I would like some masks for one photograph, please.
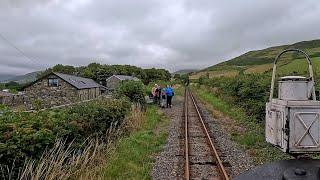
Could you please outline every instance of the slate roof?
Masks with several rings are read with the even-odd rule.
[[[93,80],[88,78],[85,78],[77,76],[60,73],[56,73],[54,72],[51,74],[54,74],[67,82],[78,89],[83,89],[94,88],[101,87],[101,85],[97,83]]]
[[[107,80],[112,77],[115,77],[121,80],[121,81],[126,80],[140,81],[139,80],[139,79],[135,77],[131,76],[121,75],[114,75],[110,77],[107,79]]]
[[[85,78],[77,76],[60,73],[52,72],[45,76],[23,87],[24,88],[28,87],[32,85],[42,79],[46,78],[51,75],[55,75],[59,77],[71,85],[78,89],[87,89],[92,88],[103,87],[103,86],[97,83],[93,80],[88,78]]]

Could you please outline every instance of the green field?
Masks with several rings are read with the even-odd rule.
[[[278,73],[281,75],[297,74],[302,75],[307,75],[308,73],[308,67],[307,62],[304,58],[302,59],[296,59],[291,62],[290,63],[279,67],[278,69]],[[314,57],[316,58],[312,58],[311,57],[313,66],[314,74],[316,75],[320,74],[320,58],[318,57]]]

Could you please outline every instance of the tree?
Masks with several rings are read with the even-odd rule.
[[[75,67],[68,65],[57,64],[57,66],[56,64],[53,68],[52,66],[52,71],[55,72],[63,73],[68,74],[74,74],[76,71]]]
[[[114,97],[118,98],[121,97],[125,96],[129,98],[131,102],[137,103],[143,105],[145,104],[145,100],[144,95],[145,97],[144,85],[139,81],[122,81],[116,89],[114,95]]]
[[[5,84],[1,83],[0,84],[0,90],[6,89],[5,88]]]
[[[180,80],[181,75],[179,74],[175,74],[174,77],[174,79],[178,80],[179,78]]]
[[[147,76],[144,82],[146,83],[144,84],[147,84],[152,81],[160,80],[169,81],[171,77],[171,76],[170,72],[164,69],[158,69],[153,68],[149,69],[145,69],[146,75]]]
[[[188,85],[189,85],[189,75],[187,74],[183,74],[182,76],[181,74],[180,80],[181,80],[183,84]]]
[[[66,65],[58,64],[56,65],[51,68],[49,68],[42,72],[37,75],[37,78],[40,78],[47,75],[48,74],[52,72],[55,72],[67,74],[76,74],[77,72],[76,68],[70,65]]]
[[[121,75],[125,75],[134,76],[142,80],[143,83],[147,84],[152,81],[162,80],[165,81],[169,81],[171,77],[170,72],[164,69],[158,69],[154,68],[150,69],[143,69],[139,67],[128,65],[108,65],[104,64],[104,65],[97,63],[91,63],[86,66],[75,67],[67,65],[58,64],[50,68],[39,74],[38,74],[37,78],[40,78],[52,72],[56,72],[68,74],[77,75],[95,80],[97,82],[103,82],[109,77],[115,74]]]
[[[21,85],[18,83],[14,81],[11,81],[5,84],[5,88],[12,90],[14,91],[12,92],[14,92],[21,89]]]

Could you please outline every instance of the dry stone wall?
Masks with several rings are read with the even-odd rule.
[[[8,96],[0,97],[0,104],[4,104],[5,105],[14,107],[15,106],[23,105],[24,103],[25,96],[23,95],[14,94],[10,96]]]

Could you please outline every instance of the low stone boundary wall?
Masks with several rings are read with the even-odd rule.
[[[43,108],[38,110],[34,110],[18,111],[13,111],[16,112],[33,112],[42,111],[50,109],[57,109],[71,106],[83,103],[88,102],[95,100],[102,99],[107,99],[112,97],[110,96],[100,96],[98,97],[93,99],[80,101],[73,103],[66,104],[57,106],[53,106],[48,108]]]
[[[0,97],[2,98],[2,102],[0,102],[4,105],[13,107],[16,106],[23,105],[25,101],[25,96],[23,95],[14,94],[10,96]]]

